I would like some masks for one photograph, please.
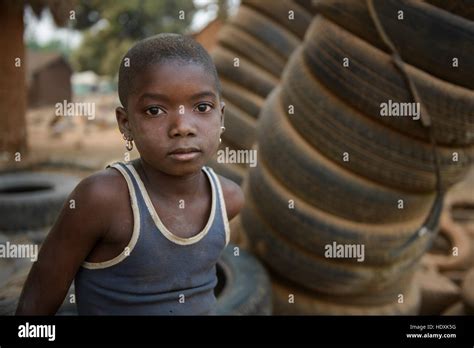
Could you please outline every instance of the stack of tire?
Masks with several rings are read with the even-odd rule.
[[[240,217],[252,248],[273,272],[274,314],[417,314],[420,306],[420,288],[413,276],[421,257],[429,247],[438,228],[441,206],[435,198],[436,176],[428,133],[417,120],[407,117],[380,117],[380,105],[390,99],[395,102],[413,102],[404,79],[384,50],[370,18],[365,1],[316,1],[318,12],[306,34],[303,44],[294,52],[283,73],[280,85],[269,96],[259,116],[258,136],[259,162],[257,167],[250,169],[246,183],[246,205]],[[389,0],[374,3],[383,24],[408,63],[407,70],[431,116],[441,164],[442,183],[445,189],[462,179],[473,160],[474,118],[473,66],[467,63],[474,50],[474,30],[472,22],[425,3]],[[333,245],[357,245],[365,247],[363,261],[350,257],[337,258],[325,252]],[[459,57],[460,67],[449,69],[452,59],[447,57]],[[397,21],[398,9],[404,12],[404,21]]]
[[[301,42],[312,17],[310,0],[289,0],[277,1],[243,0],[237,14],[231,18],[221,30],[218,37],[218,43],[212,54],[222,84],[224,100],[226,104],[225,115],[225,122],[226,130],[222,137],[221,149],[228,147],[234,150],[249,150],[257,138],[255,134],[257,118],[265,99],[272,89],[279,83],[280,75],[289,57],[294,50]],[[246,164],[224,164],[215,162],[210,164],[220,173],[240,183],[245,172]]]

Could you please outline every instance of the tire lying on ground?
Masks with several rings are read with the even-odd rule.
[[[68,195],[71,193],[79,181],[77,178],[61,174],[54,173],[30,172],[20,172],[18,173],[4,174],[0,175],[0,209],[2,216],[0,220],[0,230],[5,231],[14,231],[40,228],[52,224],[55,220]]]
[[[403,1],[390,0],[386,1],[373,1],[375,9],[386,33],[396,47],[404,61],[444,80],[474,90],[474,66],[470,63],[474,54],[474,22],[468,20],[421,1]],[[386,49],[371,17],[366,1],[324,0],[315,1],[315,6],[319,13],[351,32],[381,49]],[[474,14],[473,4],[463,4],[459,1],[434,1],[459,12]],[[453,57],[458,58],[459,64],[458,68],[453,67]],[[403,11],[403,20],[399,20],[400,11]]]
[[[308,30],[304,53],[307,62],[313,73],[326,87],[343,100],[368,116],[407,135],[429,142],[428,131],[422,126],[421,121],[405,116],[381,116],[382,107],[386,102],[387,109],[391,109],[387,102],[406,103],[412,102],[412,98],[403,75],[393,64],[390,55],[376,48],[349,32],[321,16],[317,16]],[[432,119],[434,136],[438,144],[466,146],[474,142],[474,91],[439,79],[413,66],[406,64],[406,71],[417,88],[418,92]],[[348,59],[348,67],[343,66],[344,59]],[[456,176],[459,180],[461,176]]]
[[[307,143],[293,127],[289,119],[296,116],[297,110],[294,115],[285,116],[280,99],[280,90],[278,87],[268,99],[260,116],[258,133],[259,145],[259,158],[267,164],[269,169],[295,196],[300,197],[317,208],[344,218],[360,222],[381,223],[404,222],[421,217],[427,214],[434,199],[434,194],[416,194],[394,189],[375,183],[353,173],[331,161],[321,154],[319,150]],[[400,200],[403,204],[403,209],[399,209]]]
[[[303,137],[328,158],[353,172],[385,185],[406,191],[425,192],[434,190],[436,180],[434,168],[431,144],[409,137],[362,114],[332,93],[313,76],[299,48],[290,60],[282,76],[282,83],[286,86],[282,90],[281,97],[283,105],[294,105],[294,114],[287,116],[291,123]],[[469,169],[468,163],[474,152],[474,147],[456,147],[438,146],[437,149],[440,159],[442,177],[445,187],[453,184]],[[457,153],[460,161],[453,161],[453,153]],[[345,152],[349,156],[349,160],[343,160]]]
[[[414,315],[418,314],[420,303],[420,289],[418,283],[412,281],[408,282],[409,286],[406,291],[402,293],[403,297],[397,296],[391,301],[387,303],[378,305],[365,305],[359,306],[352,304],[333,302],[322,299],[317,295],[290,283],[276,278],[272,278],[272,284],[274,315]]]
[[[215,291],[217,292],[217,303],[216,314],[221,315],[268,315],[272,314],[271,287],[268,276],[263,266],[250,254],[230,243],[223,252],[217,265],[218,281],[218,285]]]

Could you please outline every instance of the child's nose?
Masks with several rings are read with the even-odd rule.
[[[193,122],[192,117],[189,113],[184,110],[180,110],[180,111],[174,114],[171,121],[170,130],[170,136],[173,137],[181,136],[185,137],[186,136],[195,135],[196,131]]]

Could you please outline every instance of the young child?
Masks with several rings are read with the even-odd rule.
[[[244,203],[242,191],[235,183],[214,173],[205,164],[217,151],[224,123],[224,104],[221,98],[221,89],[215,66],[203,47],[191,39],[177,34],[161,34],[139,42],[128,51],[120,66],[118,94],[123,107],[116,108],[116,117],[128,151],[135,145],[140,155],[139,159],[128,163],[118,163],[83,180],[71,194],[67,201],[75,200],[75,209],[66,204],[42,247],[37,261],[32,268],[24,287],[17,311],[19,315],[54,315],[61,305],[73,280],[75,280],[76,301],[79,314],[90,315],[199,315],[212,313],[216,302],[213,291],[216,284],[216,263],[229,238],[228,221],[238,214]]]

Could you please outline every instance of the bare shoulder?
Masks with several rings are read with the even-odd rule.
[[[221,184],[225,202],[228,219],[229,221],[237,215],[238,215],[244,204],[244,195],[241,187],[231,180],[224,177],[220,175],[218,175]]]
[[[108,203],[113,201],[117,194],[122,192],[126,193],[128,189],[125,181],[120,173],[116,170],[111,168],[107,168],[91,175],[83,179],[74,190],[74,194],[81,196],[90,196],[98,203]]]

